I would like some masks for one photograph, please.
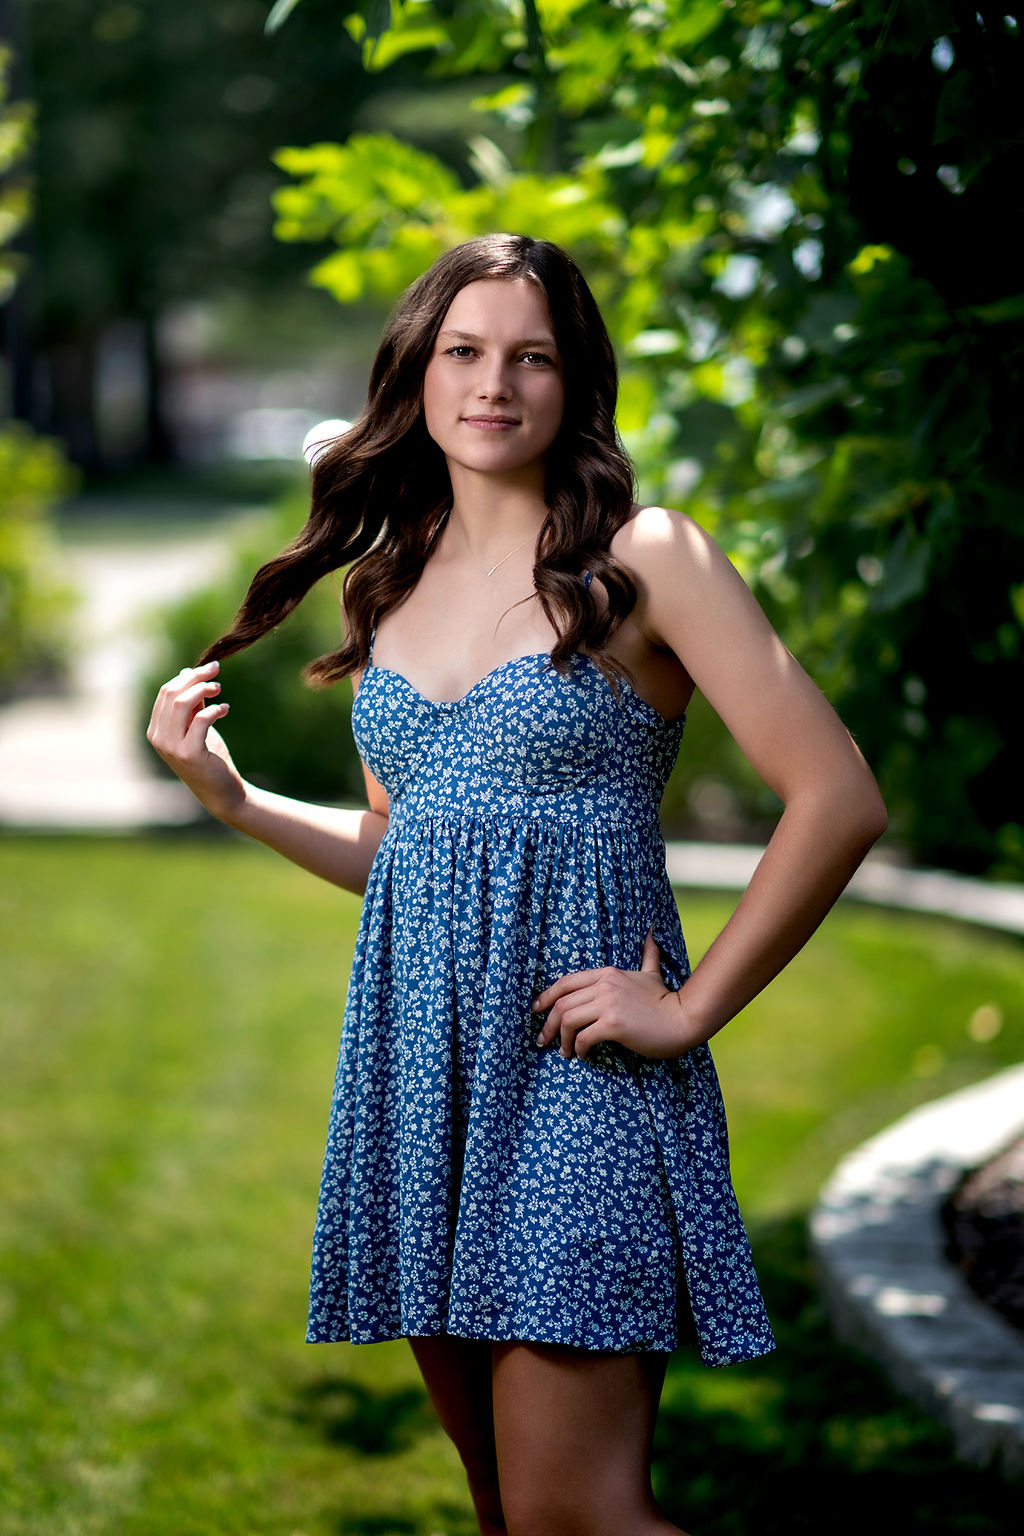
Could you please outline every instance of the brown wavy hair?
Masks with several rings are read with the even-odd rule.
[[[630,673],[604,647],[635,604],[638,591],[628,571],[608,553],[608,542],[631,514],[635,491],[633,469],[616,432],[617,367],[610,339],[590,289],[572,258],[556,244],[522,235],[494,234],[467,241],[442,255],[402,296],[390,317],[372,367],[366,408],[356,424],[316,456],[311,469],[311,510],[297,538],[257,571],[231,628],[204,651],[201,662],[227,657],[251,644],[282,622],[321,577],[347,564],[341,592],[347,632],[340,648],[309,663],[303,676],[316,686],[331,683],[367,665],[372,627],[413,589],[450,509],[451,486],[445,458],[426,431],[421,403],[424,373],[446,312],[461,289],[478,279],[532,280],[545,292],[564,369],[566,402],[562,425],[546,457],[546,517],[539,534],[533,575],[536,594],[557,638],[551,662],[564,674],[574,650],[586,650],[617,692],[617,678]],[[602,612],[582,577],[587,567],[602,580],[608,603]]]

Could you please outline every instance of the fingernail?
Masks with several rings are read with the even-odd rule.
[[[535,1043],[539,1046],[543,1046],[544,1043],[543,1038],[543,1034],[541,1033],[536,1037],[536,1041]]]

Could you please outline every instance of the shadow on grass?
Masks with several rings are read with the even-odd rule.
[[[410,1481],[408,1469],[393,1482],[387,1457],[399,1456],[425,1437],[437,1440],[440,1427],[423,1387],[417,1385],[393,1389],[376,1389],[341,1376],[325,1375],[306,1383],[293,1396],[286,1415],[330,1446],[368,1458],[360,1475],[348,1486],[344,1502],[334,1518],[336,1536],[424,1536],[428,1532],[443,1532],[447,1536],[473,1536],[477,1529],[460,1476],[448,1499],[432,1486],[429,1492]],[[439,1467],[432,1465],[431,1474],[436,1477]]]
[[[324,1377],[308,1383],[298,1395],[290,1414],[295,1421],[313,1429],[330,1445],[346,1445],[366,1455],[383,1456],[401,1451],[414,1442],[418,1436],[434,1427],[432,1414],[422,1389],[414,1387],[386,1393],[373,1392],[360,1383],[340,1378]]]
[[[892,1536],[906,1532],[928,1532],[930,1536],[1003,1536],[1020,1525],[1020,1493],[995,1474],[956,1464],[951,1440],[931,1419],[895,1393],[877,1368],[833,1339],[814,1281],[802,1216],[752,1230],[758,1269],[779,1347],[770,1357],[712,1372],[688,1354],[676,1356],[670,1364],[655,1445],[655,1484],[666,1513],[700,1536],[775,1536],[828,1531],[830,1536]]]
[[[409,1487],[398,1490],[390,1482],[385,1458],[408,1448],[424,1434],[437,1434],[437,1422],[422,1387],[376,1392],[359,1383],[328,1375],[309,1383],[297,1396],[290,1417],[312,1430],[331,1446],[344,1447],[378,1460],[373,1468],[367,1467],[334,1518],[336,1536],[424,1536],[424,1532],[445,1532],[449,1536],[470,1536],[477,1528],[468,1511],[468,1494],[463,1505],[432,1498],[429,1515],[409,1508]]]
[[[379,1515],[348,1511],[336,1527],[337,1536],[422,1536],[428,1531],[443,1536],[474,1536],[478,1526],[464,1511],[441,1505],[435,1506],[428,1521],[397,1515]]]
[[[416,1536],[422,1528],[418,1523],[400,1516],[386,1514],[378,1516],[364,1514],[354,1519],[345,1516],[338,1527],[338,1536]]]

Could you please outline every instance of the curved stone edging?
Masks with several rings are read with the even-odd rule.
[[[896,1386],[950,1426],[962,1460],[997,1467],[1008,1476],[1024,1476],[1024,1336],[974,1296],[956,1268],[946,1260],[939,1211],[942,1200],[965,1170],[984,1162],[1024,1129],[1024,1066],[1018,1066],[913,1111],[848,1155],[830,1178],[810,1219],[811,1243],[837,1334],[881,1361]]]

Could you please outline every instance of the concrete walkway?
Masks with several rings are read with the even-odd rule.
[[[847,886],[844,898],[923,913],[949,917],[1024,935],[1024,886],[1015,883],[983,881],[938,870],[904,868],[894,863],[884,848],[872,852]],[[672,884],[682,887],[733,890],[744,890],[764,850],[740,845],[669,843],[667,865]]]

